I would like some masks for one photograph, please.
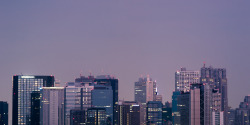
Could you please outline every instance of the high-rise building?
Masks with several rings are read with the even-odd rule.
[[[140,106],[137,102],[133,101],[122,101],[120,102],[119,103],[119,125],[140,125]]]
[[[80,82],[82,83],[76,82],[77,83],[71,82],[67,83],[66,87],[65,88],[65,124],[68,125],[70,124],[70,110],[76,109],[77,110],[88,110],[86,109],[91,108],[91,92],[94,88],[94,85],[91,81],[90,84],[87,80],[87,82]]]
[[[135,92],[134,90],[135,97],[135,101],[141,103],[141,113],[140,117],[141,124],[146,124],[146,103],[149,101],[156,101],[157,92],[156,81],[154,81],[148,76],[145,78],[139,78],[139,81],[137,82],[135,82],[135,88],[134,86]],[[159,95],[158,100],[160,97]]]
[[[224,115],[224,123],[228,123],[227,115],[228,111],[228,104],[227,87],[227,82],[226,73],[226,69],[222,68],[214,68],[210,66],[211,67],[205,67],[205,63],[204,65],[201,69],[201,75],[200,82],[201,84],[206,83],[204,84],[209,84],[211,89],[213,90],[217,90],[220,95],[220,109],[218,106],[217,109],[218,111],[222,111],[224,112],[223,117]],[[215,101],[219,101],[218,99],[214,100],[214,99],[211,100]]]
[[[190,119],[189,121],[190,125],[211,125],[212,109],[212,92],[209,84],[193,84],[191,85],[190,96],[190,115]]]
[[[40,118],[41,122],[39,123],[42,125],[64,125],[64,87],[43,87],[41,90],[41,101]]]
[[[98,85],[94,85],[94,88],[91,92],[91,103],[93,108],[105,108],[107,117],[107,125],[113,125],[113,107],[114,109],[113,104],[113,91],[111,86]]]
[[[54,76],[34,76],[30,75],[28,76],[20,75],[16,75],[14,76],[13,77],[13,98],[12,104],[13,102],[12,109],[12,124],[15,125],[23,125],[30,124],[31,118],[31,93],[35,91],[41,91],[39,90],[43,87],[53,87],[54,85]]]
[[[104,108],[89,108],[87,111],[87,124],[85,125],[106,125],[106,119],[107,121],[106,114],[106,109]]]
[[[156,101],[149,101],[147,104],[146,117],[147,115],[147,125],[162,125],[162,102]]]
[[[188,92],[183,92],[185,91],[179,92],[181,91],[175,91],[177,92],[173,92],[172,103],[172,107],[173,121],[173,125],[181,125],[189,123],[189,103],[190,93]]]
[[[199,80],[200,74],[199,76],[199,71],[186,70],[186,68],[181,68],[181,70],[180,71],[176,71],[175,74],[175,91],[180,91],[189,92],[190,88],[190,85],[193,84],[199,83],[200,79]]]
[[[115,78],[115,77],[108,75],[104,75],[100,76],[97,76],[95,80],[93,81],[98,85],[111,86],[113,91],[113,125],[119,125],[118,122],[118,79]]]
[[[236,108],[235,115],[235,125],[250,125],[250,104],[249,106],[250,102],[250,95],[246,96],[245,95],[244,102],[241,102],[239,106],[239,108]]]
[[[8,103],[3,101],[0,101],[0,125],[8,125]]]

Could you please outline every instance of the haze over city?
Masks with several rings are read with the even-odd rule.
[[[249,54],[250,38],[250,1],[243,1],[225,0],[217,1],[213,0],[209,1],[176,1],[166,0],[152,1],[148,0],[138,1],[131,0],[121,1],[89,1],[85,0],[71,1],[53,1],[45,0],[41,1],[0,1],[0,60],[0,100],[9,102],[11,108],[12,100],[12,76],[16,74],[19,75],[52,75],[63,84],[72,81],[81,74],[87,76],[91,73],[95,76],[105,74],[114,75],[119,81],[119,99],[134,100],[134,83],[142,76],[144,77],[148,75],[157,82],[158,91],[163,97],[163,102],[171,100],[172,93],[174,89],[174,73],[182,67],[186,67],[189,70],[200,70],[204,63],[208,66],[212,66],[218,68],[226,68],[227,72],[228,86],[228,105],[236,108],[246,95],[250,94],[249,78],[250,62]]]

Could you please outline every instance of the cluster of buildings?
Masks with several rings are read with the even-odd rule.
[[[157,83],[148,76],[140,79],[134,83],[134,101],[129,101],[119,100],[118,93],[118,79],[112,76],[104,75],[95,77],[91,75],[87,77],[83,76],[76,78],[74,82],[69,82],[62,86],[56,82],[54,76],[47,76],[17,75],[13,76],[12,124],[15,125],[250,125],[250,96],[246,96],[243,102],[240,103],[239,108],[233,109],[228,106],[226,69],[220,68],[205,67],[205,64],[199,71],[187,70],[183,68],[175,72],[175,89],[172,96],[172,102],[168,102],[162,103],[162,97],[157,90]],[[0,102],[0,125],[8,125],[8,106],[7,102]]]

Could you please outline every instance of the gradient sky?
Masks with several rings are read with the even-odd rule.
[[[1,0],[0,5],[0,96],[0,100],[7,101],[11,107],[12,75],[18,74],[31,75],[53,75],[63,83],[74,81],[74,77],[79,77],[79,74],[88,75],[90,70],[94,75],[107,74],[111,74],[116,76],[119,80],[119,99],[134,100],[134,83],[140,76],[149,74],[157,83],[159,92],[163,95],[164,101],[171,101],[172,92],[174,89],[174,72],[182,67],[185,67],[190,70],[200,70],[205,60],[207,66],[211,65],[215,68],[227,68],[229,106],[236,108],[246,95],[250,94],[250,55],[250,0],[211,0],[207,1],[179,0],[102,0],[98,1],[88,0],[61,1],[57,0],[42,0],[38,1],[30,0],[25,1],[21,0],[17,1]]]

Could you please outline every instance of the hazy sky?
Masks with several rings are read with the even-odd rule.
[[[207,1],[179,0],[80,0],[69,1],[43,0],[38,1],[30,0],[25,1],[21,0],[16,1],[0,0],[0,7],[0,100],[7,101],[11,104],[12,80],[12,75],[16,74],[53,75],[63,83],[74,81],[74,78],[79,76],[80,72],[84,75],[88,75],[90,70],[94,75],[107,74],[111,74],[116,76],[119,80],[119,99],[134,100],[134,83],[140,76],[149,74],[152,79],[157,80],[158,90],[163,95],[164,101],[171,101],[172,92],[174,89],[174,72],[182,67],[185,67],[190,70],[200,70],[204,61],[210,66],[227,69],[229,105],[235,107],[243,100],[244,96],[250,94],[250,83],[249,79],[250,73],[250,0],[211,0]]]

